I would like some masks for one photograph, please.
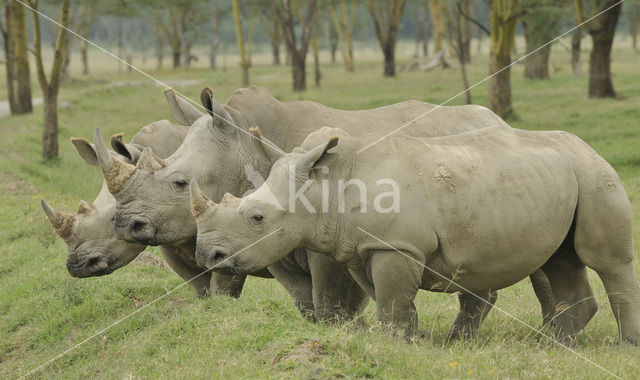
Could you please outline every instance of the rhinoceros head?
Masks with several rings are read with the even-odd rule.
[[[338,166],[330,160],[334,154],[327,152],[338,144],[338,136],[326,136],[328,132],[334,132],[335,128],[325,128],[315,134],[310,135],[301,148],[297,148],[291,153],[283,155],[275,162],[265,183],[254,192],[243,198],[237,198],[227,193],[217,205],[203,194],[194,180],[191,184],[191,210],[196,220],[198,228],[196,258],[200,266],[225,273],[250,273],[264,268],[283,258],[290,251],[308,241],[316,239],[318,230],[322,230],[325,220],[336,216],[329,212],[330,207],[323,208],[323,199],[321,179],[324,165]],[[256,139],[257,151],[263,150],[264,139]],[[305,145],[322,142],[310,149],[304,149]],[[255,133],[259,136],[259,131],[251,130]],[[303,197],[295,197],[301,193]]]
[[[41,204],[55,231],[64,240],[68,247],[68,256],[66,265],[70,274],[75,277],[88,277],[108,274],[130,262],[144,249],[144,245],[128,243],[117,239],[113,227],[113,220],[115,216],[115,201],[104,183],[102,190],[94,202],[80,201],[76,214],[57,211],[42,199]],[[119,157],[123,160],[137,160],[141,153],[135,145],[123,143],[121,135],[112,136],[112,146],[122,153]],[[84,139],[71,139],[81,157],[88,163],[92,165],[98,165],[96,150],[94,146]]]
[[[105,181],[117,201],[115,227],[119,237],[127,241],[151,245],[169,244],[179,242],[196,235],[196,224],[189,207],[189,180],[197,179],[205,193],[214,200],[220,200],[225,192],[242,193],[251,185],[245,174],[245,167],[256,162],[248,145],[249,138],[237,128],[244,128],[242,115],[232,117],[230,113],[237,112],[231,108],[226,108],[217,103],[209,88],[205,88],[200,96],[206,113],[201,112],[169,90],[165,92],[172,112],[178,121],[191,125],[180,147],[165,160],[160,159],[149,149],[145,149],[136,166],[129,165],[109,155],[101,140],[100,133],[96,133],[96,146]]]

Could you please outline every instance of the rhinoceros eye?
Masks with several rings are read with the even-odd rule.
[[[252,208],[247,214],[250,225],[251,224],[255,226],[261,225],[264,222],[265,218],[263,213],[262,210],[256,208]]]

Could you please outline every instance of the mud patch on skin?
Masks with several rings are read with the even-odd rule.
[[[166,270],[169,269],[168,265],[160,258],[152,253],[148,251],[144,251],[137,256],[132,262],[132,264],[139,265],[147,266],[151,266]]]
[[[436,163],[437,166],[434,173],[434,177],[437,181],[443,183],[451,191],[455,191],[455,187],[452,181],[452,174],[448,168],[444,165],[440,163]]]
[[[327,351],[321,343],[315,340],[308,340],[293,348],[287,353],[282,356],[276,357],[272,362],[294,362],[298,364],[302,364],[314,362],[323,356],[327,354]]]

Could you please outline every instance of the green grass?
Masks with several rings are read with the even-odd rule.
[[[494,308],[477,339],[446,344],[424,340],[407,343],[377,327],[373,302],[364,316],[365,326],[327,326],[310,324],[300,317],[285,290],[274,281],[250,278],[240,300],[218,297],[198,300],[187,286],[182,288],[53,362],[33,378],[145,378],[268,377],[429,378],[605,378],[605,373],[574,354],[552,344]],[[82,162],[68,140],[70,136],[91,137],[94,126],[101,126],[105,135],[123,131],[128,138],[144,124],[170,116],[160,89],[149,82],[140,85],[108,88],[106,82],[145,79],[139,74],[117,73],[116,61],[105,61],[90,79],[79,76],[61,89],[61,99],[71,103],[71,108],[60,111],[60,159],[44,163],[40,157],[41,107],[32,115],[0,118],[0,370],[0,377],[19,377],[183,282],[173,272],[144,264],[133,264],[105,277],[73,280],[65,270],[66,246],[54,233],[40,209],[39,198],[44,197],[59,209],[74,210],[79,199],[92,200],[102,182],[98,171]],[[628,50],[615,50],[613,56],[614,84],[623,100],[591,100],[586,97],[587,77],[573,78],[566,53],[558,47],[551,56],[558,69],[547,82],[522,79],[523,65],[515,65],[512,79],[514,107],[519,117],[511,126],[526,129],[562,129],[579,135],[615,166],[622,178],[636,214],[636,226],[640,226],[640,83],[638,55]],[[309,74],[309,90],[303,94],[291,93],[288,67],[255,66],[251,71],[252,84],[267,86],[280,100],[309,99],[344,109],[363,109],[414,98],[439,104],[461,90],[458,70],[398,74],[398,78],[382,78],[380,61],[374,56],[359,60],[355,75],[347,75],[340,65],[324,64],[322,88],[314,88]],[[590,273],[600,310],[577,340],[575,351],[624,378],[640,378],[640,348],[617,344],[618,333],[600,280]],[[211,84],[219,101],[224,101],[241,82],[236,67],[223,73],[201,69],[156,72],[162,80],[200,78],[202,84],[176,88],[196,100],[202,85]],[[421,326],[439,335],[447,330],[457,311],[457,298],[452,295],[420,292],[417,301]],[[527,280],[502,291],[496,305],[535,327],[541,323],[540,310]],[[317,341],[323,349],[313,360],[286,360],[290,350],[306,341]],[[487,76],[486,57],[475,57],[469,71],[471,84]],[[487,105],[487,83],[472,89],[473,102]],[[636,243],[640,241],[640,227],[635,228]],[[450,104],[461,104],[461,97]]]

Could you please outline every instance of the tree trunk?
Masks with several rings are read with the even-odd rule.
[[[181,50],[174,50],[172,51],[173,63],[173,68],[175,69],[180,67]]]
[[[44,100],[44,128],[42,138],[43,159],[48,159],[53,158],[58,156],[58,129],[57,98],[57,94],[47,94],[43,94]]]
[[[441,2],[444,0],[429,0],[429,8],[433,24],[434,50],[434,54],[442,50],[443,48],[443,41],[445,37],[445,29],[443,12],[443,8],[444,4]]]
[[[596,29],[590,29],[590,33],[593,45],[590,57],[589,87],[588,94],[592,98],[617,97],[612,83],[610,66],[611,56],[611,52],[615,30],[621,10],[621,2],[600,16],[599,25]],[[608,0],[603,8],[613,5],[616,1]]]
[[[506,66],[511,64],[510,52],[510,48],[509,50],[495,53],[492,52],[490,56],[490,73],[495,73],[505,68],[503,71],[489,78],[489,108],[501,117],[505,119],[509,117],[512,112],[511,103],[510,68]]]
[[[15,114],[17,109],[17,100],[16,87],[14,83],[16,79],[15,34],[14,28],[15,18],[13,14],[15,6],[20,6],[18,3],[14,2],[6,6],[5,17],[6,15],[5,50],[5,61],[7,88],[9,105],[11,114]]]
[[[305,56],[296,52],[292,52],[291,57],[291,61],[293,81],[293,91],[302,92],[306,90],[306,67]]]
[[[316,87],[320,87],[320,83],[322,75],[321,76],[319,57],[319,51],[317,29],[317,11],[312,20],[312,30],[311,39],[312,51],[314,63],[314,82]]]
[[[571,64],[574,77],[575,76],[582,76],[582,65],[580,60],[582,32],[580,28],[578,28],[572,33],[571,46]]]
[[[122,71],[122,61],[124,61],[124,43],[122,19],[121,17],[117,17],[117,49],[118,57],[120,60],[118,62],[118,71]]]
[[[280,44],[279,42],[271,41],[272,52],[273,58],[273,65],[277,66],[281,65],[280,56]]]
[[[388,41],[383,48],[384,62],[384,69],[383,73],[385,77],[393,77],[396,75],[395,64],[395,45],[394,41]]]
[[[213,26],[211,32],[209,56],[209,66],[211,70],[216,70],[217,66],[216,62],[217,54],[217,50],[220,44],[219,31],[220,17],[217,2],[213,1],[211,5],[212,13],[212,20]]]
[[[471,56],[470,52],[471,46],[471,23],[469,19],[465,17],[463,25],[463,32],[461,31],[463,37],[461,43],[461,47],[462,61],[465,63],[471,63]],[[464,0],[461,5],[465,14],[469,16],[471,15],[471,4],[470,0]]]
[[[511,97],[510,74],[511,55],[514,45],[515,35],[518,19],[509,13],[510,3],[504,0],[493,0],[491,8],[490,20],[491,30],[490,46],[489,81],[489,108],[502,118],[506,119],[513,115]]]
[[[82,67],[82,74],[85,75],[89,74],[88,58],[87,43],[83,40],[81,40],[79,44],[79,50],[81,55]]]
[[[549,60],[552,46],[548,45],[527,57],[525,64],[524,77],[530,79],[549,79]],[[540,45],[544,43],[542,40],[546,38],[547,33],[542,33],[536,28],[539,26],[537,23],[531,24],[523,22],[525,41],[527,54],[537,49]]]
[[[236,40],[239,53],[240,57],[240,63],[242,74],[242,87],[249,87],[249,65],[245,54],[244,37],[243,28],[239,5],[237,0],[233,0],[232,5],[235,25],[236,33]]]
[[[15,77],[17,86],[15,96],[15,114],[24,114],[33,112],[32,106],[31,89],[28,50],[28,40],[27,25],[25,9],[21,4],[14,2],[12,5],[14,8],[13,14],[15,22],[13,24],[14,37],[15,69],[16,76]]]
[[[157,62],[157,68],[159,71],[162,67],[164,54],[164,41],[162,29],[160,25],[160,21],[157,19],[155,28],[156,34],[156,39],[155,50]]]

